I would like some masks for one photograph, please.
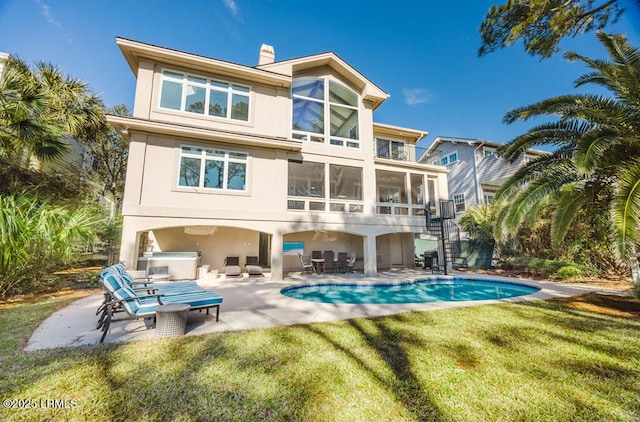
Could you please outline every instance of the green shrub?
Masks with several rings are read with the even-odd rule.
[[[569,264],[560,268],[554,275],[555,278],[563,280],[570,280],[582,277],[583,273],[581,269],[576,265],[574,264]]]
[[[77,255],[79,248],[93,240],[94,236],[92,229],[95,224],[95,215],[86,209],[51,205],[34,197],[24,196],[0,196],[0,258],[0,300],[11,294],[37,291],[57,282],[58,277],[52,274],[58,269],[71,263]]]
[[[529,275],[537,277],[548,278],[570,279],[583,276],[583,272],[577,264],[563,261],[539,258],[523,257],[514,257],[506,260],[506,265],[507,269],[511,269]]]

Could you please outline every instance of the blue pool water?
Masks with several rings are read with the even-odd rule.
[[[445,279],[432,279],[401,283],[368,285],[362,284],[316,284],[282,288],[281,293],[286,296],[297,299],[317,302],[339,304],[394,304],[421,303],[443,301],[447,302],[501,299],[526,295],[538,292],[539,288],[520,284],[494,281],[485,281],[456,278],[449,278]]]

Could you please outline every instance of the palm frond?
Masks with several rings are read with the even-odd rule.
[[[519,157],[529,149],[541,146],[557,146],[575,145],[582,136],[592,128],[592,124],[578,120],[571,120],[546,123],[534,127],[524,134],[517,137],[510,142],[502,146],[498,150],[498,154],[506,159],[510,162],[514,162]]]
[[[580,211],[587,199],[580,183],[573,183],[565,186],[558,193],[558,200],[555,211],[553,215],[551,226],[551,239],[554,244],[559,244],[564,238],[572,222]]]
[[[500,222],[507,230],[515,230],[526,218],[531,216],[540,204],[550,196],[561,190],[565,186],[577,181],[577,177],[575,171],[571,171],[572,167],[570,163],[564,166],[558,166],[544,174],[541,174],[525,186],[511,198],[510,204],[507,213],[503,216],[504,220]]]
[[[619,254],[621,258],[626,259],[633,258],[629,255],[635,250],[635,246],[638,240],[638,219],[640,216],[640,159],[626,166],[622,171],[616,186],[617,192],[612,207],[612,213],[614,225],[614,231]]]
[[[576,173],[576,170],[571,160],[573,153],[573,148],[569,146],[565,146],[558,149],[551,154],[543,155],[536,158],[529,162],[526,166],[522,167],[504,183],[496,193],[496,200],[501,201],[505,201],[523,186],[545,174],[555,168],[560,168],[560,172]]]

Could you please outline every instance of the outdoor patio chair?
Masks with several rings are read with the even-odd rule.
[[[158,306],[165,304],[177,303],[190,305],[190,310],[205,310],[208,316],[210,308],[216,308],[216,321],[219,321],[219,311],[223,298],[219,294],[209,291],[193,293],[187,293],[171,296],[167,296],[160,294],[139,294],[129,287],[124,287],[111,292],[113,299],[107,303],[107,309],[106,318],[102,327],[103,334],[100,340],[101,344],[104,340],[112,322],[144,318],[150,325],[150,320],[155,320],[155,311]],[[113,318],[115,306],[123,310],[129,316],[116,319]]]
[[[176,282],[152,283],[146,280],[136,282],[121,264],[117,264],[106,268],[101,272],[100,281],[105,290],[103,301],[96,311],[96,315],[100,315],[97,324],[98,329],[104,324],[107,316],[107,303],[113,300],[113,292],[124,287],[129,287],[134,290],[149,294],[160,294],[168,296],[179,294],[201,292],[207,292],[195,282]],[[123,311],[118,305],[111,308],[112,314]]]
[[[346,266],[347,268],[348,254],[345,252],[339,252],[337,257],[337,261],[335,263],[335,267],[336,273],[343,273],[347,271]]]
[[[137,282],[130,278],[127,274],[123,274],[105,269],[101,274],[101,281],[104,287],[109,291],[113,291],[123,287],[129,287],[134,290],[147,291],[150,293],[159,292],[165,294],[206,291],[194,281],[176,282],[158,282],[152,283],[147,281]]]
[[[259,264],[258,257],[256,256],[247,256],[246,259],[246,263],[245,267],[249,276],[264,276],[263,269]]]
[[[347,262],[346,267],[346,272],[349,273],[353,273],[354,271],[354,266],[356,259],[357,256],[355,252],[352,252]]]
[[[314,271],[314,267],[312,263],[308,258],[309,257],[304,257],[302,254],[298,253],[301,269],[303,273],[308,272],[313,273]]]
[[[324,251],[324,262],[323,264],[324,268],[324,272],[328,271],[326,270],[328,269],[335,272],[334,253],[333,251]]]
[[[232,257],[227,257],[225,260],[225,275],[228,277],[235,277],[242,276],[242,271],[239,262],[239,256],[234,256]]]

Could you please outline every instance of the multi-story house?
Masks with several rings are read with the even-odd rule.
[[[390,96],[333,52],[275,62],[273,47],[262,45],[257,66],[247,66],[120,38],[117,43],[137,79],[133,116],[108,116],[109,122],[129,139],[130,145],[123,209],[122,262],[134,267],[142,251],[199,251],[201,264],[221,269],[227,256],[258,256],[262,265],[270,268],[272,280],[280,280],[286,272],[300,267],[297,251],[309,256],[313,250],[355,253],[366,276],[376,273],[380,267],[414,266],[414,235],[425,231],[425,204],[448,197],[445,167],[419,162],[424,150],[415,146],[428,133],[374,122],[373,113]]]
[[[5,63],[9,60],[10,56],[9,54],[4,52],[0,52],[0,76],[1,78],[5,65]]]
[[[533,150],[528,150],[512,163],[503,158],[496,155],[496,150],[503,144],[479,139],[437,137],[428,148],[423,160],[432,164],[445,166],[448,171],[448,188],[450,199],[454,201],[456,215],[460,215],[472,206],[480,204],[487,204],[492,202],[498,189],[514,174],[533,158],[540,156],[544,152]]]

